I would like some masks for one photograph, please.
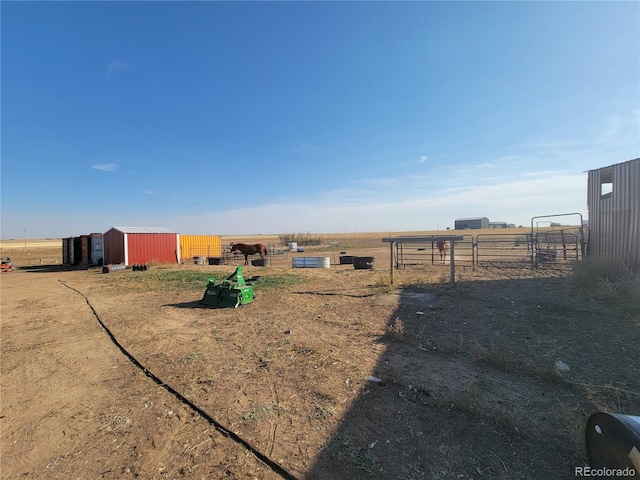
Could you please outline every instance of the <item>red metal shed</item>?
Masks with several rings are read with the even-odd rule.
[[[104,264],[122,264],[129,265],[155,263],[180,263],[179,234],[168,229],[155,227],[113,227],[103,235]]]

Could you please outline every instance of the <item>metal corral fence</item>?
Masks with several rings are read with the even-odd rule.
[[[561,231],[530,234],[515,235],[505,234],[479,234],[476,238],[476,266],[514,267],[565,264],[580,260],[583,256],[583,251],[580,234]]]
[[[244,263],[244,255],[239,252],[231,252],[231,245],[225,245],[222,249],[222,260],[224,264],[232,264],[236,265]],[[287,259],[290,249],[278,244],[273,243],[265,245],[267,249],[267,256],[270,260],[277,259]],[[260,258],[257,255],[249,258],[250,260]]]
[[[565,265],[581,260],[584,256],[584,239],[579,231],[558,230],[531,234],[493,234],[463,235],[461,240],[455,241],[454,258],[456,266],[514,268]],[[394,261],[396,269],[422,265],[450,265],[450,248],[443,264],[441,261],[440,254],[435,241],[428,241],[424,243],[402,243],[400,236],[395,246]]]
[[[561,230],[539,233],[534,235],[532,265],[538,265],[546,263],[559,263],[574,262],[580,260],[584,257],[586,251],[584,239],[581,232],[574,232]]]
[[[528,266],[535,267],[543,265],[550,266],[572,263],[582,259],[584,254],[584,246],[582,237],[579,232],[565,230],[516,235],[510,234],[480,234],[475,237],[475,265],[482,267],[524,267]]]
[[[525,267],[531,265],[531,254],[532,250],[531,245],[530,234],[515,235],[503,234],[478,234],[475,239],[475,261],[474,265],[478,266],[487,267],[491,266],[498,267]]]
[[[402,243],[402,237],[396,237],[394,256],[394,262],[396,269],[420,265],[439,265],[441,264],[450,265],[450,258],[451,248],[449,248],[443,262],[441,259],[436,240],[426,241],[423,243]],[[473,266],[474,262],[473,236],[469,235],[464,235],[462,240],[456,241],[454,246],[455,264]]]

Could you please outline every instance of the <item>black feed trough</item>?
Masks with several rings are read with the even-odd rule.
[[[373,269],[375,262],[375,257],[361,257],[357,256],[359,257],[353,257],[353,261],[354,269]]]
[[[356,257],[347,255],[343,255],[339,257],[339,263],[342,264],[353,264],[353,259]]]
[[[269,266],[270,264],[270,259],[268,258],[260,258],[262,259],[257,259],[251,260],[251,264],[254,266]]]

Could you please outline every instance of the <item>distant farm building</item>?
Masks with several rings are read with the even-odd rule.
[[[507,222],[489,222],[488,227],[493,229],[504,228],[504,229],[508,228],[508,226]]]
[[[455,230],[472,229],[484,229],[489,228],[489,219],[486,217],[475,217],[471,218],[464,218],[455,220]]]
[[[587,203],[589,214],[589,229],[588,256],[613,259],[624,262],[627,267],[640,272],[640,158],[594,170],[588,171]]]
[[[103,251],[105,264],[122,264],[129,265],[155,263],[180,263],[180,250],[179,235],[165,228],[151,227],[114,227],[103,234]]]

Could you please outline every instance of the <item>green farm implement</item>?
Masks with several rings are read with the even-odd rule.
[[[223,308],[228,307],[236,308],[240,305],[244,305],[253,301],[255,296],[252,284],[244,279],[242,272],[242,266],[238,266],[233,274],[222,281],[218,281],[214,278],[207,278],[207,286],[203,297],[201,303],[208,306]]]

